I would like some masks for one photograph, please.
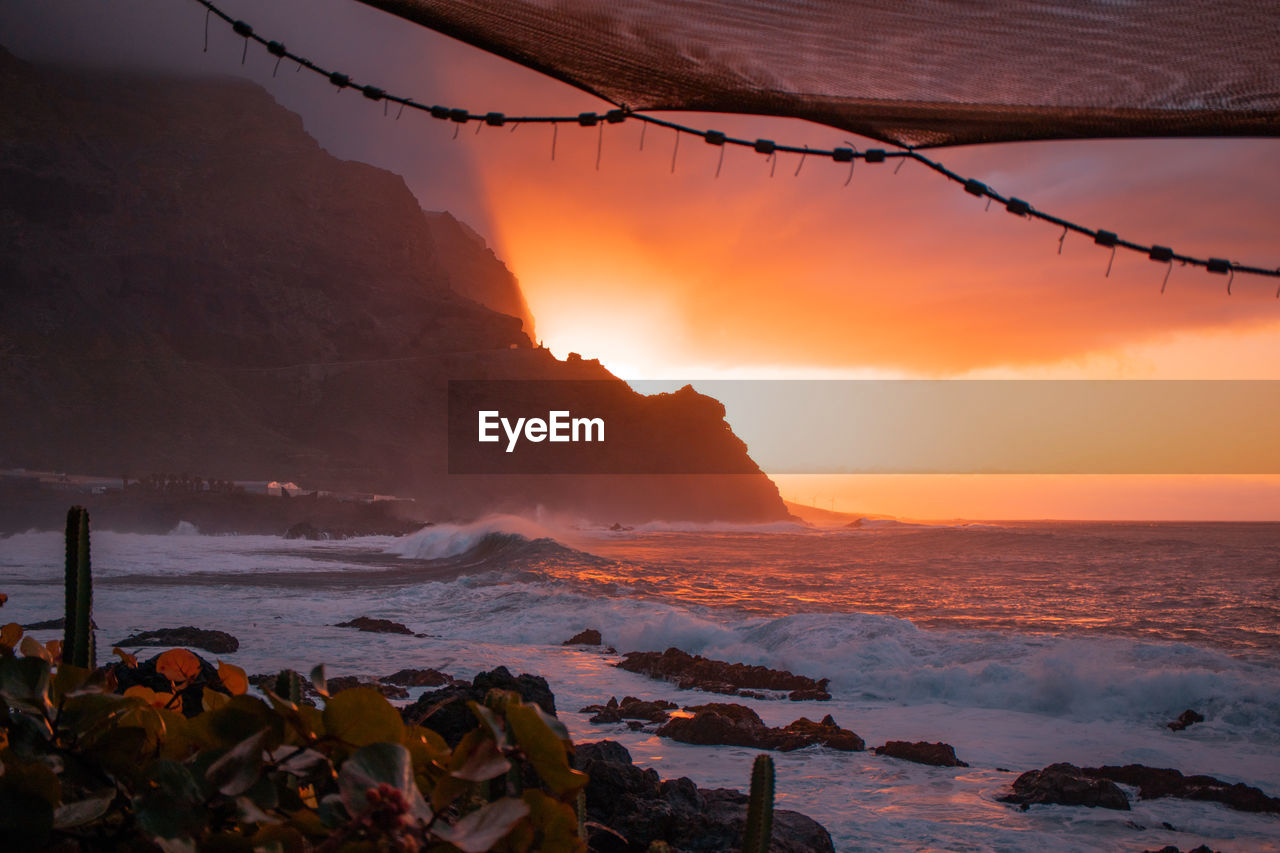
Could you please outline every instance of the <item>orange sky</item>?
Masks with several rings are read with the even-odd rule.
[[[686,136],[671,174],[673,134],[650,128],[641,152],[639,125],[606,126],[600,170],[595,170],[597,130],[562,126],[553,163],[549,127],[465,129],[453,140],[454,125],[411,114],[396,122],[353,92],[336,93],[313,76],[290,71],[272,79],[270,59],[255,49],[240,67],[241,40],[215,24],[208,55],[198,49],[203,16],[193,4],[112,3],[16,0],[0,31],[20,56],[74,50],[76,57],[250,76],[264,84],[331,152],[399,171],[427,209],[450,209],[480,230],[521,281],[541,339],[557,353],[598,357],[622,378],[824,377],[1280,378],[1280,309],[1275,280],[1237,275],[1229,298],[1224,277],[1175,266],[1165,296],[1159,293],[1165,266],[1122,251],[1105,279],[1108,251],[1072,234],[1058,256],[1058,229],[991,209],[920,165],[858,165],[847,188],[845,167],[811,158],[794,177],[798,157],[783,155],[772,179],[764,156],[728,149],[721,178],[713,177],[719,150]],[[1043,209],[1139,241],[1266,266],[1280,263],[1280,140],[1146,140],[1014,144],[933,152],[945,165]],[[313,58],[420,101],[512,114],[607,109],[588,95],[349,0],[270,4],[225,0],[227,10]],[[863,510],[926,516],[1280,517],[1280,480],[1109,483],[987,481],[962,488],[921,479],[894,489],[843,481],[794,496]],[[842,132],[789,120],[687,114],[680,121],[744,136],[826,148],[846,143]],[[100,38],[103,29],[130,23],[165,36],[142,44]]]

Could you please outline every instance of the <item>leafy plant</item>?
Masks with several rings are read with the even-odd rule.
[[[533,850],[584,853],[575,804],[588,778],[569,764],[571,745],[562,722],[510,691],[492,690],[482,703],[468,703],[477,725],[452,749],[431,728],[407,724],[378,691],[356,687],[328,697],[322,667],[312,674],[324,706],[314,708],[267,689],[261,698],[248,695],[243,671],[221,663],[218,675],[234,696],[203,688],[203,711],[189,718],[173,708],[173,698],[194,672],[188,650],[172,650],[156,668],[174,683],[170,694],[138,686],[116,695],[110,668],[94,670],[59,661],[49,650],[10,624],[0,643],[0,835],[16,850],[48,848],[201,850],[444,851],[521,853]],[[297,674],[285,672],[275,683],[295,697],[301,692]]]
[[[743,853],[765,853],[769,850],[772,836],[775,774],[772,758],[761,753],[755,759],[753,765],[743,849]]]

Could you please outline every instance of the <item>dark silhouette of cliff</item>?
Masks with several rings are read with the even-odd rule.
[[[0,51],[0,269],[0,464],[110,475],[186,470],[217,478],[293,480],[307,487],[413,496],[428,517],[541,507],[610,520],[657,518],[760,520],[787,517],[780,497],[723,421],[723,408],[691,391],[640,405],[664,414],[646,452],[700,453],[750,474],[726,476],[449,476],[445,446],[447,384],[450,379],[616,379],[591,359],[562,362],[530,343],[528,310],[515,280],[479,236],[447,214],[425,214],[400,177],[372,166],[334,159],[304,132],[301,120],[252,83],[218,79],[172,79],[33,68]]]

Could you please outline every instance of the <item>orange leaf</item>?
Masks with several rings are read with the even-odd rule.
[[[52,661],[49,651],[42,645],[32,637],[28,635],[23,637],[19,645],[20,650],[24,656],[40,658],[48,662]]]
[[[62,648],[63,640],[51,639],[44,644],[53,661],[61,661],[62,653]]]
[[[6,594],[0,593],[0,607],[3,607],[5,603],[7,603],[8,596]]]
[[[17,645],[24,633],[21,625],[17,623],[9,623],[0,628],[0,644],[11,648]]]
[[[113,647],[112,652],[118,656],[129,668],[137,668],[138,664],[136,656],[132,654],[128,653],[117,647]]]
[[[133,697],[140,698],[152,707],[164,709],[169,708],[175,699],[174,694],[166,692],[159,692],[140,685],[136,685],[127,689],[123,694],[127,697]]]
[[[249,685],[245,671],[241,668],[233,664],[225,663],[218,660],[218,674],[223,685],[233,695],[242,695],[246,693]]]
[[[201,670],[200,661],[193,653],[186,649],[172,649],[159,655],[156,660],[156,671],[167,679],[175,686],[175,690],[180,690],[199,674]]]

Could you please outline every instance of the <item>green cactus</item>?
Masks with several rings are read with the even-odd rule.
[[[575,802],[575,808],[577,820],[577,837],[582,840],[587,840],[586,813],[586,798],[585,787],[578,792]]]
[[[302,684],[300,675],[292,669],[287,669],[280,672],[275,682],[273,692],[278,696],[296,705],[300,704],[302,697]]]
[[[756,757],[753,766],[746,826],[744,840],[743,853],[766,853],[770,848],[772,832],[774,795],[774,764],[769,756],[761,754]]]
[[[92,583],[90,557],[89,518],[87,510],[80,506],[72,506],[67,515],[66,534],[65,600],[63,661],[71,665],[91,669],[96,666],[92,612]]]

